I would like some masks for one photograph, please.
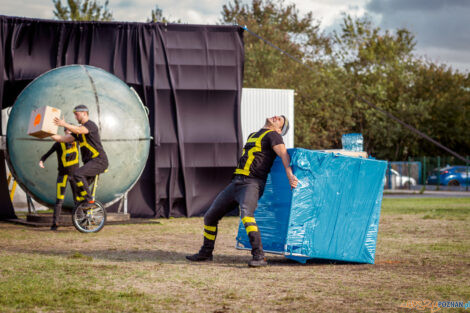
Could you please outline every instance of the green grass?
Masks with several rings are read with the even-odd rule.
[[[470,217],[470,197],[468,198],[429,198],[407,199],[384,199],[382,203],[382,214],[416,214],[421,215],[423,219],[442,219],[465,220]]]
[[[21,312],[33,310],[40,308],[45,311],[51,311],[60,308],[64,309],[68,312],[83,312],[91,309],[96,312],[122,311],[133,312],[148,312],[151,308],[151,299],[149,295],[132,289],[117,291],[109,290],[106,277],[115,275],[116,268],[105,269],[101,267],[95,268],[93,263],[80,260],[91,261],[88,257],[77,257],[75,253],[70,257],[52,257],[47,255],[33,254],[25,254],[5,255],[1,253],[0,258],[1,265],[0,276],[0,308]]]
[[[211,263],[188,263],[183,256],[197,251],[202,241],[203,218],[162,219],[160,224],[108,225],[98,234],[81,234],[72,227],[60,227],[58,232],[52,232],[47,228],[35,228],[0,222],[0,312],[265,312],[404,312],[400,304],[409,300],[443,300],[470,301],[469,268],[470,253],[469,200],[465,199],[384,199],[380,221],[375,265],[314,263],[302,265],[280,256],[268,255],[269,268],[250,269],[245,265],[250,258],[249,252],[234,249],[236,233],[239,221],[237,217],[225,217],[220,224],[214,259]]]

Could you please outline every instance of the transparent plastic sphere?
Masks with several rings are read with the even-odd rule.
[[[81,65],[72,65],[54,69],[39,76],[26,87],[17,98],[10,112],[7,129],[7,149],[9,163],[18,182],[36,201],[52,207],[56,200],[57,158],[54,153],[46,160],[44,169],[39,167],[38,163],[42,155],[47,152],[54,142],[50,138],[38,139],[27,134],[29,118],[33,110],[46,105],[59,108],[67,122],[78,125],[73,113],[73,108],[79,104],[85,104],[89,109],[89,119],[96,123],[100,130],[101,140],[109,161],[108,172],[100,175],[96,196],[96,199],[107,205],[120,197],[133,186],[142,173],[148,157],[150,144],[150,128],[146,109],[135,91],[117,77],[99,68]],[[73,201],[70,187],[67,186],[64,207],[73,208]],[[63,135],[63,128],[59,127],[59,134]]]

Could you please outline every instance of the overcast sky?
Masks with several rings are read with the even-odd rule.
[[[416,54],[438,63],[445,63],[462,72],[470,72],[470,27],[468,22],[470,15],[470,0],[331,0],[301,0],[293,1],[285,0],[295,4],[302,14],[312,10],[315,18],[319,20],[323,29],[328,30],[333,28],[341,22],[341,16],[343,12],[356,16],[369,15],[377,25],[384,29],[395,29],[399,27],[406,27],[415,35],[417,42]],[[202,24],[214,24],[220,20],[222,5],[230,0],[109,0],[109,7],[115,20],[144,22],[150,17],[150,13],[157,3],[163,11],[164,16],[187,23]],[[52,0],[0,0],[0,14],[14,16],[22,16],[53,19],[53,5]]]

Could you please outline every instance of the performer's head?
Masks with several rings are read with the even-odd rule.
[[[271,128],[283,136],[286,134],[289,129],[289,122],[287,118],[283,115],[279,115],[281,116],[274,116],[266,119],[265,127],[267,127]]]
[[[79,123],[86,122],[87,119],[88,121],[88,117],[89,111],[86,105],[82,104],[80,104],[75,107],[73,111],[74,114],[76,119]]]

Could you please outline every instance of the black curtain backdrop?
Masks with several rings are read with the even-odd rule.
[[[241,151],[240,105],[244,63],[243,30],[237,26],[216,26],[149,23],[95,22],[69,22],[0,16],[0,97],[3,108],[12,106],[17,96],[30,81],[47,71],[64,65],[83,64],[99,67],[113,74],[136,89],[144,103],[149,108],[151,132],[154,139],[151,143],[149,159],[141,177],[128,195],[128,209],[132,217],[167,217],[200,216],[205,212],[218,192],[228,184]],[[5,168],[0,165],[0,218],[13,218],[14,214],[7,190]],[[2,151],[0,162],[5,158]]]

